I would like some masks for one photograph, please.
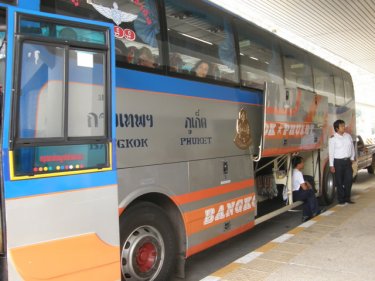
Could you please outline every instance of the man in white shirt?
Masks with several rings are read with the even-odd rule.
[[[292,179],[293,201],[304,201],[303,209],[303,213],[302,222],[306,221],[322,212],[319,208],[318,202],[314,192],[313,188],[310,183],[305,180],[301,171],[304,167],[304,162],[302,156],[295,156],[292,160],[292,167],[293,165]]]
[[[353,172],[352,167],[352,162],[354,162],[355,153],[354,148],[353,141],[351,135],[345,132],[345,122],[339,119],[335,121],[333,125],[335,133],[329,140],[329,159],[330,171],[335,174],[335,182],[337,190],[337,195],[338,203],[342,205],[346,203],[355,203],[351,200],[352,176]]]

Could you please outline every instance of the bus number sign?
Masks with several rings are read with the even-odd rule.
[[[126,40],[133,41],[136,39],[136,35],[134,31],[130,29],[124,29],[119,26],[115,26],[114,29],[116,39],[117,38],[125,38]]]

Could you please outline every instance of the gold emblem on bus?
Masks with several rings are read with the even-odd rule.
[[[238,148],[243,149],[243,150],[248,149],[252,142],[250,131],[250,127],[247,115],[247,112],[243,109],[242,108],[239,112],[239,118],[237,119],[236,128],[236,134],[234,140],[234,142]]]

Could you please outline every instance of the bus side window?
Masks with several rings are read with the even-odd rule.
[[[41,11],[52,12],[69,16],[84,18],[88,18],[92,20],[105,21],[115,24],[114,30],[116,39],[116,61],[119,66],[124,66],[124,64],[138,65],[138,59],[133,59],[129,60],[126,54],[131,53],[127,50],[134,47],[138,50],[144,47],[149,48],[154,58],[160,57],[162,60],[160,49],[161,44],[160,35],[159,12],[158,14],[157,0],[137,1],[133,0],[109,1],[79,1],[79,8],[75,9],[66,9],[69,1],[47,0],[41,0]],[[161,64],[156,59],[154,64],[150,65],[151,68],[160,68]],[[102,11],[108,11],[107,16],[102,15]],[[83,36],[77,32],[79,28],[74,28],[78,34],[78,38]],[[144,68],[149,66],[142,65]],[[113,9],[117,10],[114,13]]]
[[[282,41],[281,46],[283,55],[283,59],[285,75],[285,82],[287,87],[301,87],[308,90],[313,91],[313,80],[310,59],[306,52],[302,50],[297,48],[286,42]]]
[[[345,94],[343,77],[342,76],[343,72],[339,69],[335,67],[333,67],[334,78],[335,90],[335,103],[337,106],[341,106],[345,105]]]
[[[346,104],[354,100],[354,90],[353,85],[350,74],[345,72],[343,72],[344,87],[345,93],[345,102]]]
[[[243,86],[251,87],[261,89],[264,87],[264,82],[271,82],[279,84],[283,84],[283,76],[281,59],[277,40],[274,39],[272,35],[249,24],[236,21],[236,27],[238,34],[238,40],[240,55],[241,75],[241,82]]]
[[[159,16],[157,6],[155,0],[149,0],[144,2],[127,0],[117,4],[119,5],[118,9],[129,14],[134,16],[134,20],[122,22],[116,26],[116,31],[118,34],[116,40],[122,43],[124,49],[120,55],[120,50],[115,51],[117,55],[116,58],[117,62],[122,62],[152,69],[161,67],[160,61],[155,58],[161,57],[160,46],[161,46]],[[115,47],[119,46],[118,42]]]
[[[193,3],[179,0],[166,0],[165,5],[169,45],[169,70],[173,72],[188,73],[200,79],[204,79],[219,80],[234,83],[238,83],[238,75],[236,58],[234,44],[233,32],[228,20],[218,12],[204,4]]]
[[[328,65],[321,59],[317,57],[311,55],[313,68],[314,84],[315,90],[317,94],[326,96],[328,99],[329,104],[333,105],[335,102],[335,89],[332,69],[330,65]]]

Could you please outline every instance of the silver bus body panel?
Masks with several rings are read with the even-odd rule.
[[[119,169],[124,168],[166,163],[170,163],[231,156],[236,155],[251,155],[251,150],[241,150],[236,147],[233,141],[236,131],[236,122],[240,108],[246,108],[251,123],[253,136],[260,135],[261,129],[260,107],[248,104],[244,104],[215,100],[211,100],[164,93],[155,93],[147,91],[138,91],[129,89],[117,88],[117,97],[116,121],[117,127],[117,163]],[[254,112],[253,107],[259,108]]]
[[[320,148],[327,137],[324,130],[327,126],[328,116],[328,98],[326,97],[301,88],[291,88],[287,89],[280,85],[267,83],[265,94],[263,141],[263,156],[273,156],[292,152],[313,150]]]
[[[256,205],[254,191],[252,149],[242,150],[235,145],[236,123],[240,109],[243,108],[247,111],[252,135],[259,143],[261,128],[261,106],[206,99],[146,91],[118,88],[117,93],[116,125],[117,129],[117,160],[119,191],[119,208],[124,209],[137,198],[148,193],[157,193],[167,195],[178,208],[185,225],[187,241],[187,248],[197,247],[209,240],[252,223],[254,221]],[[197,199],[189,200],[190,194],[196,194]],[[206,191],[209,195],[201,196]]]

